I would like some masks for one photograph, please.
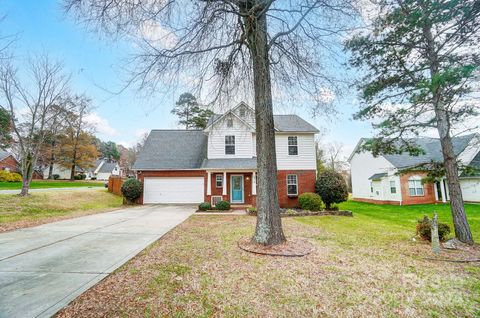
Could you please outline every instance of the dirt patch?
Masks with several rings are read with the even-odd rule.
[[[239,240],[237,244],[242,250],[253,253],[258,254],[275,256],[294,257],[301,257],[310,254],[314,248],[313,245],[306,241],[298,238],[289,238],[285,243],[277,245],[272,246],[268,246],[262,245],[252,241],[252,239],[248,238],[244,238]]]

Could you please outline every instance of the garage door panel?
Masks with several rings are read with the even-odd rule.
[[[204,177],[176,177],[160,178],[148,177],[144,179],[144,203],[198,203],[204,201]]]

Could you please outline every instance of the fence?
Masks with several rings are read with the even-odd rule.
[[[108,191],[114,194],[122,196],[121,190],[121,188],[125,179],[122,178],[118,176],[110,176],[108,183]]]

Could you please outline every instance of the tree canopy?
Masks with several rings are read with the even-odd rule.
[[[175,106],[170,112],[175,115],[179,118],[179,124],[184,125],[186,129],[203,129],[206,127],[208,120],[213,114],[211,110],[201,107],[198,102],[195,96],[190,93],[184,93],[180,95],[180,96]]]

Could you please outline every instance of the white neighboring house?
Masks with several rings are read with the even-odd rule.
[[[96,180],[107,180],[109,179],[111,175],[119,176],[120,174],[120,168],[118,164],[118,163],[113,162],[109,162],[106,160],[102,159],[95,161],[95,167],[90,169],[87,173],[87,178],[85,179],[89,179],[96,178]]]
[[[351,171],[352,185],[352,195],[354,200],[359,201],[387,204],[419,204],[439,202],[445,202],[449,200],[448,193],[448,186],[445,178],[434,184],[422,184],[421,179],[425,176],[425,172],[411,172],[407,174],[397,174],[401,170],[413,168],[424,163],[443,161],[440,142],[437,138],[417,138],[414,142],[424,150],[425,154],[413,157],[408,154],[382,155],[375,157],[370,152],[358,152],[359,147],[367,140],[361,138],[349,159]],[[460,183],[464,200],[472,202],[480,202],[480,135],[476,134],[453,137],[454,151],[458,160],[463,164],[478,168],[477,173],[472,176],[460,175]]]
[[[71,173],[71,169],[67,168],[55,163],[53,166],[52,175],[57,175],[60,177],[57,179],[64,179],[62,180],[70,179]],[[46,167],[42,169],[43,179],[48,179],[49,173],[49,166],[46,166]],[[77,166],[76,169],[76,175],[81,174],[85,171],[81,168]]]
[[[144,184],[143,203],[199,203],[205,201],[214,205],[221,200],[229,201],[234,205],[256,205],[257,188],[256,183],[257,164],[254,110],[243,102],[227,112],[213,115],[204,130],[152,130],[133,167],[137,177]],[[316,167],[315,135],[319,130],[297,115],[274,115],[275,140],[276,144],[277,178],[279,202],[281,207],[298,207],[298,194],[315,191]]]

